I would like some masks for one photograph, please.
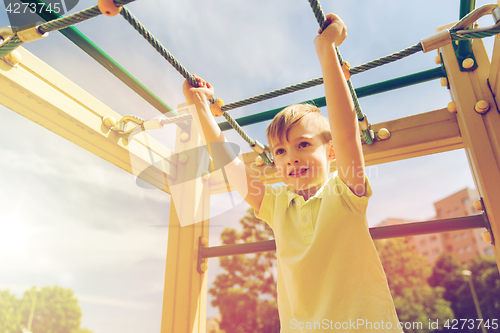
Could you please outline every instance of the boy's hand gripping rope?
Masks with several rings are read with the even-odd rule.
[[[309,2],[321,29],[322,32],[328,27],[328,23],[325,16],[320,4],[318,0],[309,0]],[[355,91],[349,78],[346,75],[347,82],[355,108],[358,119],[361,122],[366,119],[366,115],[362,111]],[[361,129],[366,143],[368,144],[372,144],[375,137],[373,132],[370,128],[370,126],[368,123],[365,129],[365,126]],[[345,73],[344,62],[337,47],[336,49],[337,56],[342,67]]]

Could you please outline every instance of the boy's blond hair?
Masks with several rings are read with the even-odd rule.
[[[324,143],[328,143],[331,139],[331,134],[328,119],[320,112],[319,108],[311,104],[295,104],[287,107],[279,112],[274,118],[266,130],[266,134],[268,142],[271,147],[280,142],[283,137],[288,141],[288,132],[292,126],[302,120],[307,121],[309,125],[314,126],[316,132],[319,133]]]

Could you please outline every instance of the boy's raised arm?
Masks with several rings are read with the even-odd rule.
[[[365,168],[359,129],[354,104],[335,49],[342,43],[346,36],[346,28],[343,21],[337,16],[329,13],[326,17],[329,24],[325,31],[319,31],[320,35],[315,38],[315,46],[322,70],[328,114],[332,135],[332,139],[339,176],[356,195],[361,196],[366,195],[365,182]]]
[[[198,83],[199,87],[194,87],[186,80],[183,85],[183,92],[188,104],[196,107],[197,115],[200,121],[204,137],[207,144],[218,142],[226,142],[225,138],[214,118],[206,101],[214,96],[214,90],[210,83],[206,82],[200,78],[195,76]],[[241,196],[258,212],[265,192],[265,186],[255,173],[249,168],[237,157],[225,168],[229,179],[239,180],[232,184]],[[231,151],[228,156],[234,155]],[[247,177],[241,177],[244,173]]]

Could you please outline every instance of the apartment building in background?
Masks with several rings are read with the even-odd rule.
[[[418,253],[427,258],[429,264],[432,264],[441,252],[445,251],[454,254],[459,261],[464,264],[470,262],[476,255],[489,256],[493,256],[493,249],[489,243],[484,242],[482,236],[486,229],[481,229],[463,230],[434,234],[410,236],[406,239],[414,246]],[[441,219],[480,214],[480,212],[476,212],[473,206],[475,201],[479,199],[477,190],[466,188],[434,203],[436,215],[433,219]],[[413,222],[417,221],[393,218],[388,218],[379,225],[392,225]]]

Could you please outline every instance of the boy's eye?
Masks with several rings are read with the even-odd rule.
[[[276,150],[274,155],[279,155],[284,153],[285,152],[284,149],[281,148]]]
[[[304,147],[308,147],[306,146],[311,145],[307,142],[301,142],[299,145],[299,147],[303,148]]]

